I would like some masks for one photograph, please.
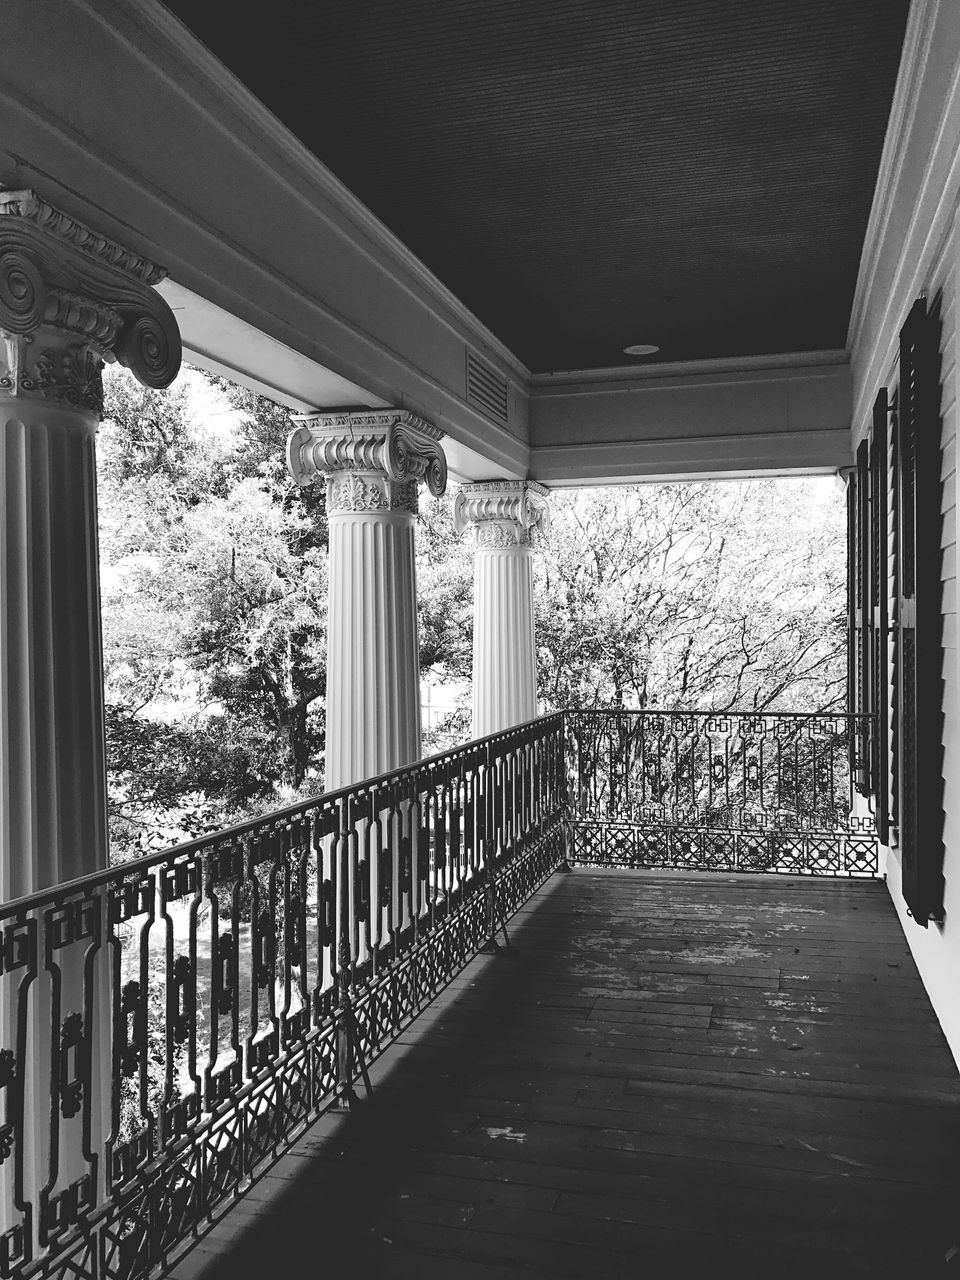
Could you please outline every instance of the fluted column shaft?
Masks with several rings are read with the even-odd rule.
[[[180,368],[180,337],[170,309],[151,286],[163,277],[162,269],[55,209],[31,191],[0,191],[0,496],[4,506],[0,522],[0,894],[4,901],[104,867],[107,859],[106,791],[96,494],[95,434],[102,409],[101,371],[104,360],[120,360],[147,386],[166,387]]]
[[[546,523],[545,487],[529,482],[501,481],[463,486],[456,500],[454,518],[459,531],[472,527],[475,531],[472,735],[479,737],[503,730],[537,716],[537,669],[533,601],[533,574],[531,533]]]
[[[414,553],[414,517],[411,511],[333,512],[330,516],[326,734],[326,788],[330,790],[394,769],[418,759],[421,753],[418,641]]]
[[[4,516],[0,530],[0,849],[0,898],[6,901],[107,865],[106,788],[96,502],[95,436],[96,415],[88,411],[57,410],[32,401],[17,402],[0,392],[3,433],[0,479]]]
[[[295,481],[305,485],[319,475],[326,476],[329,545],[325,786],[330,791],[410,764],[421,756],[419,665],[414,533],[418,481],[423,478],[436,495],[444,492],[447,466],[437,442],[441,433],[425,421],[401,410],[305,416],[288,441],[288,464]]]
[[[477,547],[475,551],[472,732],[474,737],[481,737],[534,718],[537,710],[536,668],[532,592],[532,550],[527,544],[508,547]]]

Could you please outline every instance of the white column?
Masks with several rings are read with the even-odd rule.
[[[455,500],[454,521],[459,533],[471,526],[475,531],[474,629],[473,660],[473,736],[482,737],[534,718],[537,713],[537,670],[534,624],[531,538],[534,531],[547,525],[546,487],[529,481],[493,481],[463,486]]]
[[[152,287],[164,275],[160,268],[62,213],[29,191],[0,191],[0,675],[0,900],[6,901],[106,867],[108,854],[96,491],[95,434],[102,410],[101,370],[105,360],[120,360],[147,386],[170,384],[180,366],[180,337],[171,311]],[[19,961],[0,981],[0,1041],[6,1088],[15,1082],[25,1121],[0,1162],[0,1231],[13,1230],[19,1250],[43,1246],[46,1216],[70,1221],[96,1204],[105,1184],[101,1145],[110,1123],[110,948],[92,941],[107,928],[104,897],[97,924],[88,916],[73,937],[57,937],[44,912]],[[78,1076],[56,1107],[56,1066],[67,1043]],[[32,1224],[12,1206],[16,1178],[33,1210]]]
[[[0,900],[6,900],[104,867],[107,859],[105,765],[96,493],[95,434],[102,409],[101,371],[104,360],[121,360],[148,386],[167,386],[180,368],[180,338],[172,313],[152,287],[164,274],[160,268],[78,223],[28,191],[0,192],[0,497],[4,505],[0,524]]]
[[[325,784],[328,791],[410,764],[421,756],[419,669],[414,543],[418,480],[424,479],[435,496],[445,491],[446,467],[436,428],[406,411],[391,411],[305,416],[288,441],[288,464],[296,482],[307,485],[318,475],[326,476],[329,531],[329,570],[327,639],[326,760]]]

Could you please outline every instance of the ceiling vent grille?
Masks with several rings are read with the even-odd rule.
[[[490,416],[506,423],[508,418],[508,392],[506,379],[471,350],[467,349],[466,377],[467,401]]]

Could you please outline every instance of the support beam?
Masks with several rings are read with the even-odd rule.
[[[472,527],[475,531],[474,642],[473,654],[473,737],[482,737],[534,718],[537,713],[537,675],[533,604],[531,536],[547,523],[546,487],[531,481],[493,481],[463,486],[455,501],[454,520],[458,533]]]
[[[610,483],[619,481],[741,477],[764,474],[827,474],[850,462],[850,370],[844,351],[816,352],[535,375],[531,387],[531,472],[550,486]]]
[[[414,533],[419,481],[424,480],[435,497],[445,492],[447,471],[438,428],[406,411],[386,411],[304,415],[288,441],[288,467],[297,484],[310,484],[318,474],[326,478],[329,531],[326,740],[325,788],[329,791],[409,764],[421,756],[419,668],[414,549]]]

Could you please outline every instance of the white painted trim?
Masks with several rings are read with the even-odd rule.
[[[910,9],[892,105],[886,131],[879,170],[863,245],[847,335],[847,350],[852,351],[857,345],[879,260],[881,248],[886,235],[906,152],[907,137],[916,115],[919,86],[928,58],[939,0],[913,0]]]
[[[152,28],[143,47],[135,43],[104,13],[109,4],[72,0],[142,60],[157,38],[170,44],[187,69],[208,88],[212,85],[256,136],[264,139],[378,249],[380,254],[366,254],[396,283],[422,303],[425,299],[411,289],[403,274],[413,277],[434,303],[449,314],[434,313],[451,331],[508,364],[514,377],[526,381],[531,373],[518,357],[491,331],[300,141],[158,0],[139,0],[121,5],[125,18]],[[223,126],[186,87],[153,58],[150,68],[213,123]],[[322,209],[308,202],[316,215],[335,225]],[[300,199],[306,200],[304,193],[290,183],[283,184]],[[249,155],[259,158],[255,148],[244,145]],[[239,143],[243,135],[234,133],[234,141]]]
[[[307,401],[297,398],[282,388],[272,384],[195,346],[183,345],[183,362],[219,375],[230,381],[241,385],[298,413],[308,412],[316,408]]]
[[[487,465],[476,468],[471,464],[465,474],[470,478],[503,471],[511,477],[523,477],[527,468],[527,440],[479,413],[464,397],[379,338],[259,258],[250,254],[114,157],[93,146],[90,141],[64,121],[46,112],[41,104],[17,90],[11,97],[0,81],[0,106],[6,101],[50,132],[69,142],[132,189],[142,192],[176,222],[188,225],[193,232],[276,285],[281,285],[297,302],[322,320],[330,321],[369,352],[367,368],[390,362],[394,379],[400,383],[415,379],[410,398],[416,401],[427,392],[440,397],[443,406],[433,414],[452,419],[448,425],[468,439],[472,434],[487,447]],[[143,238],[112,212],[94,204],[82,194],[72,201],[62,201],[65,208],[116,234],[133,247],[144,248]],[[225,374],[290,404],[289,394],[250,371],[232,370],[218,355],[186,339],[196,363],[212,369],[219,361]],[[244,317],[247,299],[239,296],[223,278],[204,277],[232,298],[232,312],[206,298],[204,304],[230,315],[231,321],[259,333],[259,328]],[[22,159],[32,185],[36,174],[43,180],[35,184],[61,204],[58,179]],[[367,388],[361,398],[362,402],[392,403],[394,397],[385,398]],[[298,351],[302,358],[327,369],[315,347],[314,352]],[[159,286],[162,293],[170,286],[192,295],[173,276]],[[511,382],[519,395],[525,398],[525,379]],[[463,456],[485,456],[465,444]],[[267,344],[283,344],[263,331],[262,336]],[[204,278],[203,270],[196,268],[194,274]],[[407,290],[422,305],[427,305],[411,291]],[[458,341],[468,341],[457,332]],[[379,377],[388,376],[378,368]]]
[[[760,372],[770,370],[789,372],[793,368],[806,370],[812,367],[846,365],[849,361],[848,352],[841,348],[815,351],[669,362],[637,364],[594,369],[584,369],[531,374],[530,389],[548,388],[579,384],[589,387],[592,394],[601,391],[604,383],[618,384],[660,378],[675,380],[704,375]],[[619,384],[616,390],[624,390]]]
[[[909,220],[872,347],[861,364],[867,310],[887,238],[892,233],[890,223],[919,102],[941,0],[914,0],[898,87],[904,105],[888,131],[881,168],[884,185],[878,185],[861,263],[850,330],[854,401],[852,427],[855,443],[869,430],[870,408],[895,352],[897,333],[914,299],[926,287],[930,270],[951,230],[960,190],[960,58],[955,65],[933,143],[925,162],[917,198],[913,201]]]
[[[949,173],[942,184],[932,216],[926,213],[926,203],[932,187],[938,160],[944,154],[942,129],[925,174],[920,197],[916,202],[904,250],[900,257],[879,330],[879,336],[887,335],[887,342],[881,341],[874,346],[863,376],[854,380],[855,405],[852,419],[855,435],[858,440],[868,431],[871,407],[885,370],[891,366],[895,356],[899,331],[914,300],[928,285],[930,271],[950,230],[960,194],[960,150],[953,150]],[[945,115],[960,119],[960,64],[958,62]],[[859,383],[860,393],[855,395]]]
[[[696,372],[683,366],[662,366],[663,372],[657,376],[594,381],[543,383],[535,384],[531,389],[530,401],[531,415],[531,443],[536,439],[535,406],[565,399],[616,397],[621,398],[633,391],[642,397],[645,393],[675,390],[682,391],[704,388],[714,389],[796,382],[811,383],[820,374],[825,379],[832,379],[849,368],[845,352],[843,358],[830,363],[786,366],[775,364],[764,366],[744,361],[741,367],[717,368]]]
[[[610,481],[635,482],[650,480],[737,478],[783,474],[833,474],[842,466],[852,464],[853,458],[849,429],[842,429],[714,435],[692,437],[569,443],[531,448],[530,476],[552,487]]]

